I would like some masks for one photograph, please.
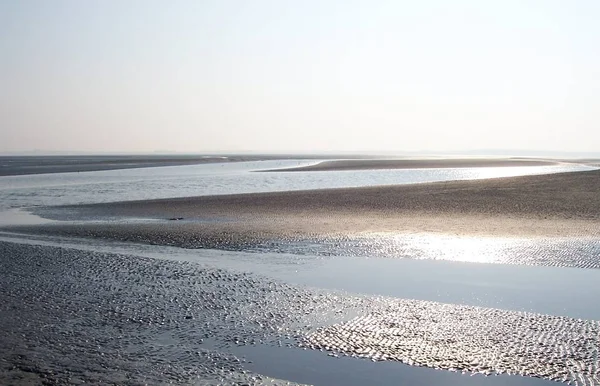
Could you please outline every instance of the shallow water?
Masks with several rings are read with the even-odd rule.
[[[496,376],[486,377],[482,375],[466,375],[456,372],[433,370],[422,367],[410,366],[388,361],[357,360],[350,357],[330,357],[326,353],[310,350],[298,350],[281,347],[250,347],[244,346],[235,349],[236,354],[250,361],[245,367],[258,373],[264,373],[280,379],[293,379],[297,382],[309,384],[333,386],[340,385],[371,385],[452,386],[488,385],[501,386],[549,386],[557,384],[547,380],[516,376]],[[289,363],[302,363],[302,367],[291,367]]]

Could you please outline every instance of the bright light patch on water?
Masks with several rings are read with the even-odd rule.
[[[535,175],[548,173],[555,166],[525,166],[523,167],[496,167],[474,168],[455,169],[462,175],[461,177],[468,179],[480,179],[497,178],[513,176]]]
[[[434,234],[424,234],[412,235],[388,233],[371,233],[355,243],[374,257],[401,257],[415,259],[443,260],[464,262],[483,263],[504,263],[509,256],[509,249],[526,240],[509,238],[457,236]],[[354,252],[359,249],[353,248]]]
[[[447,261],[545,266],[589,268],[600,268],[600,239],[593,236],[587,237],[537,238],[484,237],[431,234],[370,233],[361,235],[340,237],[326,236],[302,240],[272,240],[268,244],[244,249],[259,252],[279,252],[303,255],[328,256],[337,256],[393,259],[404,258],[416,260],[443,260]]]
[[[420,234],[412,235],[388,233],[374,233],[345,241],[345,244],[337,244],[338,251],[329,254],[349,255],[342,250],[351,251],[355,256],[441,260],[463,262],[558,266],[567,266],[585,268],[600,268],[600,263],[597,258],[600,254],[600,240],[594,237],[544,238],[522,238],[459,236],[436,234]]]
[[[436,259],[480,263],[490,263],[503,261],[506,247],[510,244],[515,242],[509,239],[495,238],[471,237],[458,237],[435,235],[423,235],[415,237],[411,237],[409,243],[413,244],[411,248],[421,256],[428,256],[432,259]],[[396,250],[405,245],[407,241],[405,236],[394,236],[391,240]]]

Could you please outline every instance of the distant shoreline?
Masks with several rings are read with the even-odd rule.
[[[265,170],[261,172],[291,172],[324,171],[361,170],[396,169],[447,168],[501,167],[532,166],[548,166],[557,164],[561,161],[554,160],[519,158],[471,158],[457,159],[449,158],[447,159],[355,159],[323,161],[313,165],[289,168]]]
[[[101,171],[157,167],[190,165],[212,163],[256,161],[286,159],[281,156],[257,155],[152,155],[145,156],[141,155],[124,155],[122,156],[0,156],[0,176],[8,176],[61,173]]]
[[[305,154],[215,154],[209,155],[72,155],[60,156],[56,155],[40,156],[0,156],[0,176],[9,176],[99,171],[202,164],[210,163],[263,161],[272,160],[321,160],[318,164],[292,168],[261,170],[256,172],[290,172],[313,171],[359,170],[394,169],[437,168],[509,167],[514,166],[548,166],[563,162],[585,164],[600,167],[600,159],[574,159],[510,158],[407,158],[395,159],[383,157],[375,158],[363,155],[352,156]]]

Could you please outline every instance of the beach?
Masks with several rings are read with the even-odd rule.
[[[218,195],[32,207],[26,210],[47,220],[36,225],[5,225],[0,232],[2,328],[0,382],[8,384],[75,384],[79,383],[148,384],[279,384],[360,385],[365,383],[427,385],[541,385],[578,380],[594,386],[600,383],[597,357],[600,314],[589,297],[597,291],[600,245],[600,170],[510,177],[372,186]],[[562,290],[566,276],[579,283]],[[245,175],[260,176],[253,170],[244,170]],[[153,181],[150,173],[136,175]],[[460,167],[449,160],[448,168]]]

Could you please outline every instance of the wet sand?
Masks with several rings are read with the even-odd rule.
[[[157,236],[156,244],[171,240],[168,245],[190,244],[184,240],[202,239],[209,246],[222,242],[239,242],[277,238],[303,238],[324,235],[349,235],[370,232],[420,233],[433,232],[467,235],[514,236],[594,236],[600,231],[600,171],[581,172],[482,180],[442,182],[410,185],[215,196],[113,203],[37,209],[36,213],[44,217],[65,220],[151,219],[156,221],[117,222],[43,227],[45,231],[83,236],[87,234],[101,237],[147,241]]]
[[[271,384],[269,378],[245,370],[241,359],[225,352],[239,344],[259,344],[272,345],[296,335],[290,326],[305,325],[310,320],[303,315],[314,312],[317,317],[329,315],[325,307],[338,301],[335,297],[299,289],[263,278],[216,269],[204,269],[195,264],[167,261],[115,254],[0,242],[0,256],[11,256],[0,261],[0,384],[4,385],[139,384],[161,385],[166,384]],[[348,299],[347,305],[352,306],[354,300]]]
[[[0,261],[0,384],[249,384],[291,384],[295,382],[334,385],[361,385],[369,382],[365,375],[380,384],[453,385],[545,385],[550,380],[597,382],[598,322],[546,315],[424,301],[350,295],[339,291],[323,291],[293,286],[256,275],[200,266],[193,263],[45,246],[0,242],[0,256],[11,256]],[[484,374],[517,374],[538,377],[545,380],[520,377],[475,377],[459,374],[463,371]],[[288,358],[283,363],[264,358]],[[274,381],[268,377],[283,378],[292,382]],[[408,368],[398,362],[417,366]],[[454,370],[440,372],[431,369]]]

